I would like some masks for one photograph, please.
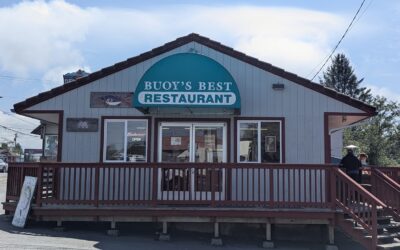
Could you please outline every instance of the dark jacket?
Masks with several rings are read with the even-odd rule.
[[[340,162],[339,166],[345,168],[348,173],[352,172],[356,173],[355,172],[359,171],[362,166],[361,161],[352,153],[348,153]]]

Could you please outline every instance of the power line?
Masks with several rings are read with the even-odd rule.
[[[320,72],[332,56],[336,50],[339,46],[342,41],[347,34],[355,20],[359,13],[365,2],[365,0],[363,0],[355,15],[342,36],[330,54],[326,59],[323,64],[317,72],[311,79],[312,82],[314,79]]]
[[[37,138],[38,136],[39,135],[34,135],[23,132],[7,127],[3,125],[0,125],[0,127],[7,130],[12,131],[19,134],[27,136],[29,136]]]
[[[357,24],[362,17],[366,12],[372,4],[374,0],[370,0],[370,1],[366,6],[363,11],[358,17],[355,21],[354,24]],[[353,26],[349,29],[351,30],[354,26]]]
[[[33,78],[28,78],[15,76],[5,75],[0,75],[0,78],[12,79],[22,81],[38,81],[43,82],[54,83],[58,84],[54,81],[45,79]]]
[[[22,119],[18,117],[17,118],[17,114],[15,115],[14,115],[11,113],[7,112],[3,110],[0,110],[0,111],[9,116],[16,119],[24,122],[28,124],[37,126],[39,124],[37,124],[33,122]]]

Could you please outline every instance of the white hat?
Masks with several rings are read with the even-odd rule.
[[[360,148],[357,146],[353,145],[349,145],[344,147],[346,149],[351,149]]]

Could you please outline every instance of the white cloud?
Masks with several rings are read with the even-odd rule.
[[[228,32],[233,38],[235,48],[248,54],[276,65],[285,69],[304,76],[310,73],[313,67],[317,66],[329,52],[332,46],[331,39],[336,39],[345,24],[340,16],[317,11],[291,8],[266,8],[244,6],[240,7],[205,9],[200,13],[201,19],[213,24],[212,29],[216,30],[216,36],[223,36]]]
[[[366,87],[367,88],[371,89],[371,91],[373,94],[374,95],[384,96],[385,97],[389,100],[395,101],[400,103],[400,92],[389,89],[385,87],[382,87],[374,85],[367,84]]]
[[[84,57],[90,50],[98,65],[108,66],[117,62],[106,56],[120,52],[127,58],[192,32],[199,33],[253,56],[305,77],[322,61],[338,38],[346,25],[341,16],[318,11],[293,8],[273,8],[253,6],[203,6],[187,5],[163,6],[140,10],[136,9],[83,8],[61,0],[54,1],[24,1],[11,7],[0,8],[0,70],[10,72],[16,75],[43,79],[43,88],[48,89],[62,82],[62,74],[82,68],[86,70],[94,67],[88,64],[89,59]],[[16,123],[15,119],[0,113],[0,121],[12,128],[25,127],[29,124]],[[22,137],[24,147],[40,147],[40,145],[30,137]]]
[[[26,1],[8,8],[0,8],[0,32],[1,36],[0,43],[0,69],[20,75],[28,75],[35,71],[43,72],[53,67],[57,67],[61,65],[81,64],[85,61],[78,48],[78,43],[85,40],[85,36],[90,26],[94,10],[90,9],[82,9],[78,7],[67,3],[63,1],[54,1],[47,3],[43,1]]]
[[[325,57],[332,45],[332,40],[336,40],[345,25],[340,16],[318,11],[292,8],[276,8],[245,6],[217,6],[211,7],[188,5],[181,5],[141,10],[131,9],[112,9],[84,8],[59,0],[47,2],[41,1],[22,2],[9,8],[0,8],[0,55],[0,69],[19,74],[29,74],[36,71],[48,76],[63,69],[81,68],[88,67],[82,51],[95,49],[99,60],[108,60],[101,57],[102,50],[118,50],[135,51],[135,48],[150,48],[191,32],[201,33],[251,55],[303,76],[308,74]],[[127,58],[136,54],[127,54]]]

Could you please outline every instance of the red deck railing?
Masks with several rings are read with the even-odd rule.
[[[35,201],[38,206],[49,204],[82,204],[98,206],[103,205],[123,205],[136,204],[154,206],[162,204],[203,204],[213,206],[257,206],[275,208],[279,207],[292,208],[330,208],[334,206],[330,197],[330,172],[333,167],[329,165],[251,164],[193,164],[146,163],[124,164],[86,163],[41,163],[35,164],[15,163],[10,164],[6,200],[14,200],[18,198],[24,176],[30,175],[38,177],[38,194]]]
[[[333,171],[332,179],[333,177],[332,183],[336,183],[336,188],[332,190],[332,195],[336,200],[336,205],[338,206],[366,231],[372,236],[372,242],[375,247],[378,241],[377,236],[377,217],[379,209],[385,209],[386,205],[356,182],[341,170],[336,168]]]
[[[44,206],[58,204],[88,205],[97,207],[107,205],[136,205],[154,207],[161,205],[189,205],[193,206],[204,205],[215,208],[224,207],[306,208],[329,209],[334,212],[339,207],[371,235],[373,243],[377,243],[377,212],[387,207],[376,196],[381,197],[390,209],[399,208],[399,200],[394,198],[398,190],[399,170],[390,168],[378,168],[386,174],[375,171],[371,179],[374,183],[378,180],[386,185],[375,184],[374,196],[336,167],[332,165],[278,164],[244,164],[222,163],[215,164],[203,163],[123,163],[119,164],[99,163],[13,163],[9,166],[6,201],[15,201],[19,197],[24,177],[29,175],[38,177],[38,190],[35,201],[36,206]]]
[[[371,192],[383,202],[386,204],[389,209],[388,210],[391,214],[391,215],[395,216],[397,220],[400,220],[400,185],[391,178],[390,178],[384,173],[380,171],[380,168],[371,168]]]
[[[372,169],[376,169],[385,174],[397,183],[400,184],[400,167],[371,167]]]
[[[11,200],[15,200],[19,199],[20,193],[24,179],[25,176],[33,176],[37,177],[38,175],[38,171],[40,167],[40,164],[38,163],[23,164],[17,163],[9,163],[7,183],[6,199]]]

